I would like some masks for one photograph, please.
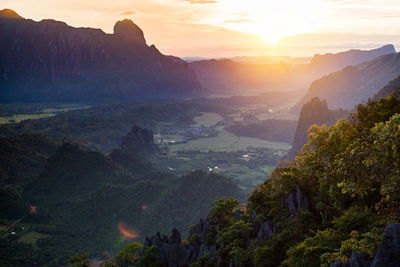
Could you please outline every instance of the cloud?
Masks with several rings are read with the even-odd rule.
[[[122,15],[133,15],[138,13],[134,11],[126,11],[119,14]]]
[[[232,23],[236,23],[251,22],[256,22],[256,20],[248,19],[232,19],[224,21],[224,24]]]
[[[187,2],[191,4],[214,4],[218,2],[215,0],[181,0]]]

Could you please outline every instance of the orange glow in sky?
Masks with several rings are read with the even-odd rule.
[[[122,235],[124,235],[126,237],[130,238],[134,238],[138,237],[138,234],[130,231],[126,228],[125,224],[121,223],[118,224],[118,229]]]
[[[63,21],[75,27],[86,27],[99,28],[110,34],[116,21],[127,18],[132,19],[144,32],[149,45],[153,44],[165,54],[180,56],[224,57],[246,55],[278,55],[309,56],[315,53],[335,52],[355,48],[374,48],[389,43],[400,44],[400,6],[398,0],[274,0],[114,0],[1,0],[0,8],[12,8],[23,17],[39,20],[50,18]]]

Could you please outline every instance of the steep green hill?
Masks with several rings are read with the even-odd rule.
[[[172,226],[183,230],[200,218],[206,216],[210,202],[222,196],[233,196],[243,201],[244,194],[231,179],[217,174],[200,171],[195,171],[181,177],[158,171],[139,154],[116,149],[108,156],[95,151],[87,151],[74,144],[65,143],[42,165],[35,165],[35,177],[0,189],[0,232],[0,240],[9,243],[14,249],[24,251],[31,255],[31,262],[35,261],[41,266],[59,266],[66,263],[66,259],[79,251],[88,251],[91,256],[103,258],[109,255],[113,255],[124,246],[133,240],[142,240],[157,229],[166,233]],[[22,153],[17,149],[22,144],[12,141],[19,137],[11,137],[1,140],[10,146],[10,159],[17,158]],[[26,259],[18,254],[8,262],[7,253],[1,254],[0,263],[22,266]],[[33,146],[37,140],[24,138],[27,150]],[[26,158],[30,159],[31,154],[26,153]],[[28,241],[32,246],[24,246]],[[42,149],[47,152],[45,145]],[[32,160],[38,155],[34,154]]]
[[[180,232],[174,228],[170,237],[164,237],[157,234],[147,239],[142,250],[138,244],[125,248],[109,266],[236,266],[286,266],[290,267],[337,266],[398,266],[400,262],[400,224],[388,224],[400,220],[399,202],[400,198],[400,159],[399,155],[400,147],[400,99],[392,96],[376,101],[370,101],[365,105],[359,105],[350,122],[342,119],[329,128],[313,125],[308,141],[292,163],[283,163],[275,169],[270,179],[255,188],[249,198],[246,208],[237,208],[239,202],[231,198],[220,199],[214,203],[206,220],[190,227],[188,242],[182,242]]]

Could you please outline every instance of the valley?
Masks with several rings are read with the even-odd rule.
[[[258,23],[266,9],[253,19],[248,12],[219,11],[232,17],[206,24],[185,14],[205,15],[209,7],[221,5],[222,1],[156,1],[160,6],[139,11],[153,0],[136,4],[135,10],[118,10],[117,3],[106,16],[100,2],[89,6],[98,14],[84,17],[92,22],[102,16],[102,22],[113,23],[104,28],[77,27],[72,18],[80,15],[78,5],[69,15],[68,23],[52,19],[26,19],[11,9],[0,10],[0,266],[137,267],[343,267],[353,266],[376,267],[397,267],[400,262],[400,222],[400,197],[399,159],[400,143],[400,56],[386,35],[366,35],[364,42],[347,44],[346,51],[323,54],[317,49],[318,39],[311,33],[283,37],[272,44],[253,33],[225,26]],[[175,46],[211,53],[214,57],[169,53],[165,45],[173,40]],[[272,55],[256,55],[256,51],[235,49],[252,40]],[[306,40],[311,40],[314,55],[300,55]],[[337,51],[344,44],[334,43],[318,49]],[[297,56],[273,54],[293,47]],[[279,46],[293,39],[300,43],[280,50]],[[144,23],[153,9],[159,11],[150,24]],[[281,26],[271,20],[260,28],[268,32],[268,25]],[[233,54],[229,57],[214,54],[213,49]],[[197,45],[198,35],[209,37]],[[224,36],[231,36],[228,43],[221,42]],[[136,22],[151,33],[146,35]],[[331,1],[330,5],[341,5],[341,1]],[[20,11],[29,16],[29,7]],[[182,13],[181,6],[191,7]],[[288,20],[291,29],[296,25]]]

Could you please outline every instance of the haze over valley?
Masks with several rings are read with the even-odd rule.
[[[398,266],[400,262],[399,159],[400,137],[400,56],[396,50],[395,33],[387,32],[388,37],[377,37],[371,25],[369,46],[359,40],[360,36],[347,31],[345,36],[354,40],[354,45],[328,51],[315,44],[315,52],[300,52],[302,41],[311,46],[316,37],[325,35],[319,30],[310,33],[299,26],[301,21],[312,30],[315,23],[297,17],[299,25],[290,29],[281,22],[278,33],[268,26],[271,35],[262,34],[259,27],[269,25],[250,4],[240,7],[247,11],[239,14],[234,3],[230,8],[222,1],[178,1],[168,4],[153,0],[146,4],[137,4],[138,11],[120,12],[111,31],[101,23],[95,28],[75,24],[83,17],[72,13],[68,23],[49,18],[37,20],[38,12],[19,1],[8,4],[19,6],[24,14],[33,14],[34,20],[6,7],[0,11],[0,266],[7,266],[263,266]],[[172,17],[170,24],[154,28],[150,18],[155,11],[177,16],[184,7],[195,13],[186,20],[209,19],[208,24],[197,21],[192,31],[202,28],[198,35],[215,38],[215,47],[201,47],[187,30]],[[310,20],[320,17],[308,11],[314,10],[328,15],[319,25],[332,24],[338,32],[342,24],[329,19],[344,5],[366,15],[376,3],[338,3],[321,0],[309,5],[309,9],[297,8]],[[256,48],[241,41],[259,39],[276,44],[277,51],[289,51],[287,45],[300,47],[298,53],[276,54],[269,48],[261,49],[265,54],[241,53]],[[196,47],[198,54],[167,53],[176,42],[185,38],[184,43]],[[236,41],[232,46],[241,46],[237,54],[219,52],[225,35]],[[241,17],[229,19],[219,26],[205,13],[226,15],[225,11]],[[101,0],[90,13],[77,0],[76,10],[88,15],[104,11]],[[291,11],[284,12],[278,4],[272,7],[286,17]],[[132,15],[154,32],[144,31]],[[148,34],[152,41],[159,40],[161,48],[148,42]],[[359,30],[363,33],[366,22],[361,18]],[[159,32],[174,25],[177,31]],[[50,11],[54,5],[43,1],[38,6],[47,5]],[[54,16],[64,16],[61,10]],[[320,45],[328,41],[321,37]],[[148,17],[142,14],[147,7]]]

